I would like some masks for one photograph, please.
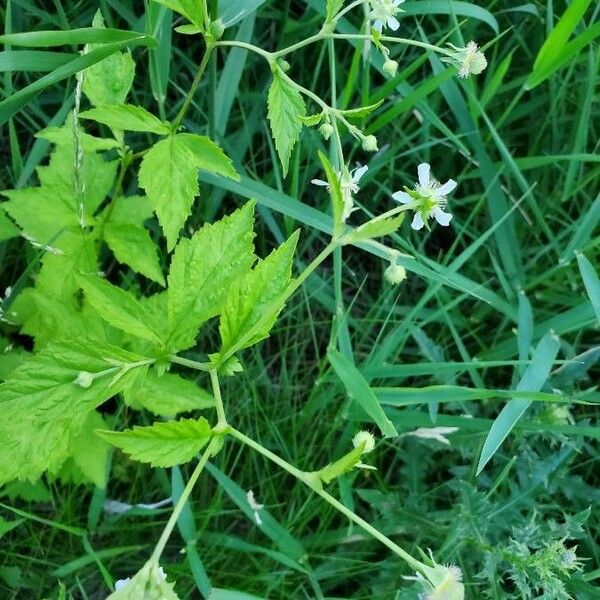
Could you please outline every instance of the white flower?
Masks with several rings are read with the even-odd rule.
[[[375,447],[375,439],[372,433],[368,431],[362,430],[357,433],[354,437],[352,441],[353,447],[357,448],[363,444],[364,444],[363,453],[368,453],[372,452]]]
[[[399,28],[400,24],[395,15],[402,10],[398,6],[404,2],[404,0],[370,0],[371,7],[371,11],[369,14],[369,18],[373,23],[373,28],[381,33],[384,27],[388,27],[395,32]]]
[[[442,184],[430,176],[430,165],[422,162],[418,167],[418,182],[413,190],[407,188],[403,191],[396,192],[391,196],[396,201],[404,204],[411,203],[416,203],[414,217],[411,226],[414,230],[420,230],[424,226],[428,219],[433,216],[438,223],[443,226],[448,226],[452,218],[451,214],[443,211],[447,203],[446,196],[456,188],[457,182],[451,179]]]
[[[346,221],[353,209],[353,195],[359,192],[360,188],[358,184],[363,175],[367,172],[369,166],[365,165],[356,168],[350,171],[346,168],[336,173],[338,179],[340,183],[344,205],[344,210],[342,216],[342,221]],[[315,185],[325,187],[329,190],[329,186],[328,182],[318,179],[312,179],[311,183]]]
[[[470,41],[466,47],[459,47],[449,44],[453,51],[451,56],[441,59],[445,62],[452,63],[459,67],[458,75],[462,78],[467,78],[471,75],[477,75],[484,71],[487,66],[487,61],[482,51],[480,51],[476,42]]]
[[[454,433],[460,429],[457,427],[442,427],[426,428],[419,428],[403,435],[418,437],[424,439],[433,439],[446,445],[450,445],[450,441],[444,436]]]

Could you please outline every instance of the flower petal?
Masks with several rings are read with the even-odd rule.
[[[383,27],[383,23],[379,20],[375,20],[373,23],[373,28],[377,30],[380,34],[382,31]]]
[[[393,16],[390,16],[387,21],[387,26],[393,31],[397,31],[400,25],[400,24],[397,18]]]
[[[457,186],[457,182],[451,179],[450,179],[436,190],[439,195],[444,196],[445,196],[453,191]]]
[[[413,220],[411,224],[412,229],[417,230],[423,229],[424,223],[422,216],[420,212],[416,212],[414,216]]]
[[[354,183],[358,183],[362,176],[367,172],[369,166],[365,165],[364,166],[358,167],[353,171],[352,175],[352,179]]]
[[[419,183],[422,187],[427,186],[430,180],[430,165],[427,163],[420,163],[417,168]]]
[[[444,212],[441,208],[436,208],[433,212],[434,217],[438,223],[442,226],[448,226],[453,216],[452,214]]]
[[[329,183],[319,179],[313,179],[312,178],[311,183],[315,185],[320,186],[328,187]]]
[[[413,200],[412,199],[408,193],[402,191],[398,191],[393,194],[392,193],[392,198],[398,202],[405,204],[409,203]]]

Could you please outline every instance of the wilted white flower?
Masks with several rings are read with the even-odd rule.
[[[373,135],[368,135],[362,139],[362,147],[364,151],[371,152],[376,152],[378,149],[378,145],[377,138]]]
[[[371,10],[369,14],[369,18],[373,23],[373,28],[381,33],[384,27],[388,27],[395,32],[399,28],[400,24],[396,16],[401,10],[399,7],[405,0],[370,0]]]
[[[363,175],[367,172],[369,166],[366,165],[354,168],[351,172],[346,167],[341,171],[336,174],[340,183],[344,205],[344,210],[342,216],[342,221],[346,221],[353,209],[354,204],[353,199],[353,195],[357,193],[360,189],[358,184]],[[311,183],[315,185],[325,187],[329,190],[329,186],[328,182],[318,179],[312,179]]]
[[[462,583],[462,573],[460,567],[453,565],[442,565],[435,563],[432,558],[433,563],[433,567],[423,564],[421,568],[422,572],[413,577],[406,577],[406,579],[412,579],[419,582],[423,587],[424,593],[420,596],[421,600],[464,600],[465,596],[464,586]]]
[[[383,71],[391,77],[395,77],[396,74],[398,69],[398,62],[394,60],[388,58],[384,63],[383,66]]]
[[[420,230],[424,226],[428,219],[433,216],[438,223],[443,226],[448,226],[452,217],[451,213],[444,212],[447,202],[446,196],[456,188],[457,182],[451,179],[442,184],[430,176],[430,164],[422,163],[418,165],[418,181],[413,190],[405,187],[405,191],[397,191],[391,197],[398,202],[405,204],[410,203],[416,203],[414,216],[411,226],[414,230]]]
[[[452,55],[441,59],[445,62],[454,64],[459,67],[458,74],[460,78],[467,78],[471,75],[477,75],[484,71],[487,66],[487,61],[484,54],[478,47],[477,42],[471,41],[464,47],[459,47],[449,44],[453,51]]]
[[[450,445],[450,441],[444,436],[454,433],[460,429],[457,427],[447,427],[439,426],[441,427],[427,428],[419,428],[413,431],[409,432],[403,435],[418,437],[424,439],[433,439],[446,445]]]
[[[406,272],[405,268],[399,265],[394,262],[392,262],[387,268],[384,273],[385,280],[389,283],[393,285],[398,285],[406,279]]]
[[[254,518],[257,525],[261,525],[262,521],[258,512],[263,509],[264,505],[257,502],[254,495],[253,491],[249,490],[246,495],[247,501],[250,508],[254,514]]]

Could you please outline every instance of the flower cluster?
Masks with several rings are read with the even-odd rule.
[[[441,59],[443,61],[448,63],[455,64],[458,68],[458,74],[460,78],[467,78],[472,75],[477,75],[484,71],[487,66],[487,61],[484,54],[478,47],[477,42],[471,41],[464,47],[458,47],[448,43],[452,51],[449,56]]]

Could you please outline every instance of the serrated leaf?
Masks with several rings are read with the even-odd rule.
[[[348,118],[358,118],[365,117],[373,111],[377,109],[382,104],[384,100],[383,99],[373,104],[364,106],[352,109],[348,109],[340,111],[342,114]]]
[[[286,241],[237,282],[229,292],[224,302],[219,329],[222,341],[221,356],[224,357],[254,344],[268,336],[273,325],[286,300],[284,293],[291,280],[291,266],[299,234],[298,230]]]
[[[135,63],[129,52],[118,52],[112,54],[88,68],[83,73],[82,91],[94,106],[119,104],[123,103],[132,85],[135,72]],[[100,11],[95,14],[93,22],[93,28],[104,28],[104,23]],[[86,51],[97,49],[99,44],[90,44],[86,46]]]
[[[253,228],[254,202],[250,202],[230,215],[213,224],[206,224],[194,234],[192,238],[181,240],[174,252],[168,277],[168,317],[170,332],[168,344],[171,351],[181,350],[194,345],[199,326],[205,321],[217,315],[224,299],[236,279],[243,276],[250,268],[255,259],[253,252]]]
[[[129,266],[135,271],[164,286],[165,282],[163,274],[161,270],[157,247],[152,240],[149,233],[145,228],[134,225],[107,223],[104,230],[104,240],[114,254],[118,261]]]
[[[343,216],[345,209],[345,205],[339,177],[333,168],[327,156],[322,152],[318,150],[318,155],[325,171],[328,184],[329,184],[328,189],[332,204],[332,208],[334,227],[334,231],[337,235],[341,229],[344,223]]]
[[[35,137],[46,140],[58,146],[62,146],[73,147],[73,130],[72,124],[60,127],[52,126],[44,129],[35,134]],[[99,152],[117,148],[121,145],[117,140],[110,138],[99,138],[79,130],[78,136],[79,138],[79,143],[84,152]]]
[[[192,23],[198,27],[200,31],[204,31],[203,24],[203,18],[200,3],[195,0],[153,0],[156,2],[174,11],[187,18]]]
[[[192,134],[174,134],[152,146],[143,158],[139,172],[139,184],[146,192],[164,231],[169,252],[174,248],[178,234],[189,214],[194,199],[199,193],[197,173],[199,169],[230,177],[238,177],[230,161],[219,147],[207,137]]]
[[[80,118],[92,120],[108,126],[112,129],[128,131],[154,133],[160,135],[168,135],[171,131],[170,126],[162,121],[142,107],[128,104],[118,104],[114,105],[103,105],[80,113]]]
[[[282,165],[284,177],[287,174],[290,157],[294,146],[299,138],[302,127],[302,119],[306,113],[305,103],[300,93],[276,70],[273,74],[273,79],[268,92],[268,115],[275,144]]]
[[[311,127],[316,125],[320,123],[323,117],[323,113],[317,113],[319,114],[307,115],[309,116],[300,117],[301,122],[305,125]]]
[[[180,413],[209,408],[214,406],[214,400],[211,394],[194,383],[175,374],[167,373],[160,376],[153,372],[149,372],[143,380],[125,394],[126,402],[136,408],[144,408],[157,415],[172,417]]]
[[[382,434],[386,437],[394,437],[398,435],[397,431],[392,423],[385,414],[376,396],[367,381],[357,368],[343,355],[337,350],[330,348],[327,353],[328,358],[336,373],[346,389],[349,396],[352,397],[379,428]]]
[[[0,241],[4,241],[18,236],[20,235],[20,231],[18,227],[8,218],[4,210],[0,209]]]
[[[210,425],[204,417],[197,419],[182,419],[177,421],[161,422],[155,422],[152,426],[144,427],[138,426],[121,432],[105,431],[95,432],[112,445],[118,447],[137,461],[149,463],[154,467],[169,467],[187,462],[193,458],[208,442],[212,434]]]
[[[133,335],[152,342],[159,343],[160,338],[151,326],[151,317],[133,295],[111,284],[98,276],[80,275],[78,280],[86,298],[103,319],[115,327]]]
[[[106,359],[113,359],[128,363],[139,362],[143,357],[99,341],[83,339],[50,345],[15,369],[6,382],[0,384],[0,410],[11,417],[0,420],[0,484],[17,478],[35,480],[47,470],[55,474],[70,454],[71,441],[81,431],[88,413],[103,402],[130,386],[139,368],[130,370],[114,383],[111,373],[97,377],[89,388],[80,387],[74,383],[80,372],[99,373],[114,366]]]

